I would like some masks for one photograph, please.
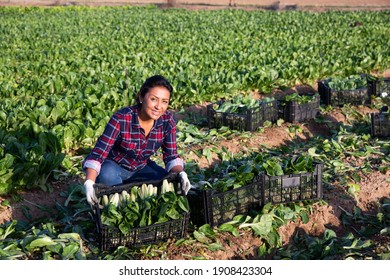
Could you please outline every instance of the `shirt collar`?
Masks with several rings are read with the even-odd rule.
[[[140,124],[138,118],[138,113],[140,109],[140,107],[137,103],[137,105],[131,106],[131,108],[133,112],[133,116],[131,122],[132,122],[131,125],[135,127],[140,128]],[[158,119],[156,121],[152,129],[157,128],[163,125],[163,116],[168,113],[166,112]]]

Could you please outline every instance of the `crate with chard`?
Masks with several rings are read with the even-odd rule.
[[[223,126],[227,126],[231,129],[243,131],[254,131],[268,122],[272,123],[276,121],[278,117],[277,101],[273,98],[268,97],[261,100],[260,99],[256,99],[248,95],[238,95],[230,100],[222,100],[212,103],[207,106],[207,110],[208,124],[210,128],[219,128]]]
[[[262,189],[261,182],[254,182],[254,179],[259,173],[254,164],[255,160],[249,161],[237,163],[237,166],[230,166],[231,170],[224,172],[215,178],[210,178],[206,181],[194,183],[194,188],[190,190],[187,196],[190,204],[191,212],[191,220],[193,224],[200,226],[207,223],[211,226],[216,226],[232,220],[235,215],[242,214],[247,214],[251,211],[256,211],[261,208],[262,198]]]
[[[355,105],[368,105],[372,103],[371,93],[368,89],[367,80],[367,75],[362,74],[360,75],[357,74],[346,77],[331,77],[324,80],[320,80],[317,82],[318,86],[318,90],[321,98],[321,103],[325,105],[336,106],[342,107],[346,104]]]
[[[367,80],[368,92],[370,96],[380,97],[381,98],[388,102],[390,101],[390,77],[380,77],[368,76]]]
[[[160,181],[154,181],[138,183],[133,183],[110,187],[99,184],[95,184],[95,191],[99,202],[95,207],[95,220],[99,238],[100,249],[104,251],[109,251],[120,246],[131,247],[165,241],[169,239],[178,239],[184,237],[187,232],[190,212],[188,200],[185,196],[178,194],[177,176],[170,175]]]
[[[264,170],[259,177],[263,187],[262,201],[263,205],[270,203],[273,204],[288,203],[309,200],[316,200],[321,199],[323,194],[322,183],[322,174],[323,164],[316,162],[315,163],[310,155],[302,155],[301,156],[288,158],[269,158],[262,165]]]
[[[390,111],[388,107],[389,106],[383,106],[379,112],[376,112],[370,113],[371,125],[371,133],[372,137],[385,138],[389,138],[390,136]]]
[[[279,118],[282,118],[284,121],[292,123],[306,121],[315,118],[319,112],[320,102],[320,98],[318,93],[310,93],[304,94],[295,93],[289,94],[283,97],[278,99]]]

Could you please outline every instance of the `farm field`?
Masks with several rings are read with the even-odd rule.
[[[329,77],[344,77],[363,73],[378,77],[390,77],[389,11],[347,11],[341,12],[210,10],[159,9],[153,6],[143,7],[26,7],[0,7],[0,42],[0,203],[0,258],[5,259],[333,259],[390,259],[390,239],[388,234],[390,225],[390,139],[371,137],[369,113],[378,111],[390,101],[378,96],[372,97],[372,104],[355,106],[347,104],[341,107],[321,106],[317,118],[297,123],[279,121],[250,132],[225,128],[211,129],[207,126],[207,105],[221,99],[229,99],[241,94],[262,98],[284,96],[294,93],[314,93],[318,91],[317,81]],[[115,252],[99,252],[90,210],[81,191],[83,179],[80,163],[100,134],[112,112],[131,103],[141,82],[156,71],[167,76],[175,87],[171,108],[177,119],[179,150],[187,165],[187,173],[195,186],[203,181],[216,182],[231,174],[226,172],[248,164],[258,155],[271,155],[276,158],[305,155],[323,163],[323,200],[307,201],[265,207],[256,217],[272,217],[272,225],[264,231],[242,224],[236,230],[217,227],[192,227],[185,238],[138,249],[122,248]],[[56,240],[70,251],[60,250],[51,243]],[[18,245],[27,235],[30,244],[22,248]],[[31,244],[33,240],[46,241],[50,239],[49,245]]]

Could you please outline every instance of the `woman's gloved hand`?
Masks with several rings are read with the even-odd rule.
[[[94,182],[91,180],[86,180],[84,183],[84,188],[86,196],[87,201],[91,206],[95,206],[93,205],[98,202],[98,200],[96,196],[95,191],[93,185],[94,187]]]
[[[188,195],[187,194],[191,187],[191,185],[187,175],[185,171],[181,171],[178,175],[179,177],[179,181],[181,188],[182,191],[184,195]]]

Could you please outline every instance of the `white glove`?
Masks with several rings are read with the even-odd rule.
[[[92,206],[96,203],[98,202],[98,200],[96,196],[95,191],[93,185],[94,187],[94,182],[91,180],[86,180],[84,184],[84,188],[86,196],[86,198],[89,204]]]
[[[181,171],[178,175],[179,175],[179,180],[181,187],[181,189],[184,194],[184,195],[188,195],[187,194],[191,187],[191,185],[187,175],[185,171]]]

